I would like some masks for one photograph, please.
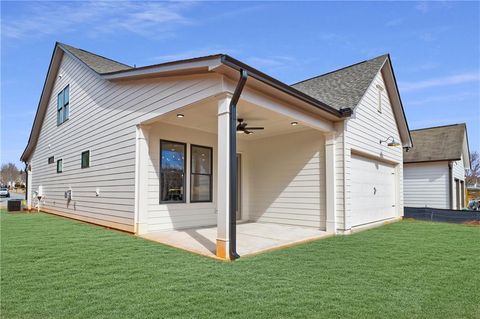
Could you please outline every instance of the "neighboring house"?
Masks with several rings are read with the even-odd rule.
[[[466,185],[467,191],[467,201],[475,199],[480,199],[480,183],[477,182],[477,183],[469,185]]]
[[[462,209],[465,205],[465,170],[470,168],[470,160],[466,124],[455,124],[444,126],[420,129],[411,131],[413,146],[409,151],[404,151],[404,206],[409,207],[427,207],[445,209]]]
[[[289,86],[229,56],[220,54],[135,68],[58,42],[55,47],[28,144],[21,158],[28,166],[28,202],[33,206],[39,197],[41,210],[139,234],[217,225],[217,256],[230,259],[231,228],[229,219],[236,214],[237,220],[314,228],[333,233],[347,233],[357,228],[400,218],[403,214],[403,148],[412,145],[389,55],[385,55]],[[229,129],[235,129],[236,122],[230,123],[230,105],[236,100],[235,89],[241,89],[240,70],[249,72],[237,105],[237,118],[243,119],[232,142],[237,148],[238,168],[229,171]],[[236,195],[238,199],[235,213],[229,203]],[[250,133],[250,127],[264,127]]]

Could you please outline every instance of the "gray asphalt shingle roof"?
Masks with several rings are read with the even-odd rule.
[[[354,109],[358,104],[378,72],[388,58],[388,53],[381,56],[368,60],[331,72],[309,79],[294,84],[291,86],[302,92],[339,110],[348,107]]]
[[[87,51],[80,49],[61,43],[58,44],[68,51],[96,72],[101,74],[131,69],[132,67],[122,63],[109,59]]]
[[[407,152],[404,151],[404,163],[450,160],[460,160],[463,150],[463,146],[466,130],[466,125],[462,123],[453,125],[429,128],[414,130],[410,131],[413,143],[413,147]]]

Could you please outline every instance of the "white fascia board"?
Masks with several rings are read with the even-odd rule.
[[[102,78],[108,80],[120,80],[133,78],[137,77],[152,76],[156,76],[181,74],[202,72],[208,72],[219,64],[220,64],[220,57],[215,57],[210,59],[195,61],[175,63],[170,64],[168,63],[156,66],[151,67],[139,68],[134,69],[115,73],[107,74],[102,75]]]

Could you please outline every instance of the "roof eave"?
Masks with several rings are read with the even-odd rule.
[[[464,164],[465,168],[471,169],[470,153],[468,137],[467,127],[465,123],[464,122],[465,136],[465,147],[462,147],[463,151]],[[466,147],[466,151],[465,149]]]
[[[212,72],[220,63],[236,70],[245,69],[250,75],[250,76],[285,93],[311,105],[339,119],[348,118],[352,113],[352,108],[346,108],[338,110],[284,83],[242,62],[224,54],[220,54],[190,59],[169,62],[161,64],[106,73],[99,73],[72,53],[60,43],[56,41],[48,69],[38,106],[26,148],[19,159],[22,161],[28,161],[30,157],[36,141],[33,141],[34,134],[38,134],[40,122],[40,116],[46,116],[39,111],[46,105],[45,100],[48,86],[53,79],[51,73],[54,60],[58,61],[62,58],[58,54],[66,53],[78,62],[90,69],[98,76],[106,80],[121,80],[132,79],[147,76],[180,74],[184,74],[189,71],[193,73],[198,72]]]
[[[221,64],[237,70],[243,69],[247,71],[251,77],[305,102],[318,108],[338,118],[345,118],[351,116],[351,109],[349,108],[338,110],[266,74],[230,56],[223,54],[215,55],[176,61],[133,69],[102,74],[102,78],[108,80],[125,80],[153,76],[162,76],[183,75],[198,72],[208,72],[216,69]]]
[[[402,114],[403,123],[405,126],[408,138],[406,139],[408,140],[402,140],[402,146],[406,148],[410,148],[413,147],[413,142],[407,120],[403,104],[399,90],[394,70],[391,61],[390,54],[387,54],[387,58],[385,62],[389,61],[388,62],[388,69],[390,72],[392,76],[394,85],[394,90],[395,94],[398,99],[399,104]],[[386,63],[384,63],[381,69],[383,69],[384,68]]]
[[[39,101],[32,126],[27,144],[20,158],[21,161],[24,162],[28,161],[30,157],[33,148],[32,139],[35,130],[39,124],[39,117],[43,115],[40,112],[43,102],[46,98],[47,87],[52,79],[51,78],[52,64],[53,66],[55,60],[61,59],[61,56],[57,55],[63,53],[65,49],[59,50],[59,42],[56,42],[52,54],[48,68],[47,75],[46,75],[41,95]]]
[[[338,118],[344,118],[348,117],[352,114],[350,108],[345,108],[341,110],[338,110],[292,87],[246,64],[227,55],[223,55],[221,60],[223,64],[232,68],[238,70],[242,69],[247,71],[249,75],[256,79],[281,91],[297,98],[322,110]]]
[[[443,162],[458,161],[462,159],[460,158],[446,158],[444,159],[434,159],[426,160],[406,161],[404,159],[403,163],[406,164],[422,163],[437,162]]]
[[[216,65],[220,64],[220,59],[222,55],[212,55],[208,56],[195,58],[175,61],[169,62],[126,70],[117,71],[108,73],[104,73],[101,75],[103,79],[110,80],[125,80],[134,78],[168,74],[183,73],[187,71],[194,73],[200,71],[208,71]]]

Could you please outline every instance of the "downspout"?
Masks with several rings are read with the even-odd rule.
[[[25,200],[28,200],[28,195],[29,197],[28,190],[28,165],[27,161],[24,162],[25,166],[25,170],[24,168],[25,174]]]
[[[453,162],[449,162],[448,164],[449,174],[449,201],[450,209],[454,209],[453,204],[453,174],[452,170],[453,166]]]
[[[229,105],[230,120],[229,151],[229,156],[230,160],[229,171],[230,178],[229,201],[230,220],[229,224],[230,258],[233,260],[240,258],[236,250],[236,215],[237,189],[237,159],[236,161],[237,145],[236,135],[237,119],[236,113],[237,111],[237,104],[246,82],[248,75],[247,71],[240,69],[240,77]]]

